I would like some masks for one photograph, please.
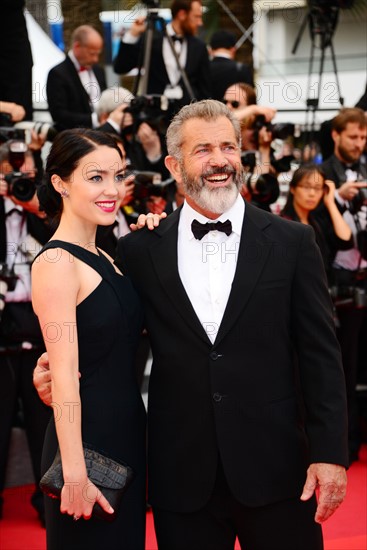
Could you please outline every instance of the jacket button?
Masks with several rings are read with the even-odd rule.
[[[218,393],[214,393],[213,398],[214,401],[216,402],[220,402],[222,400],[222,396]]]
[[[214,351],[210,353],[210,359],[212,359],[214,361],[218,359],[219,357],[218,353]]]

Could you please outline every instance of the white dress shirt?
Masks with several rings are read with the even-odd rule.
[[[172,87],[176,86],[180,80],[181,76],[181,73],[167,38],[165,37],[163,40],[162,53],[165,65],[170,82]],[[187,42],[184,37],[182,44],[178,41],[174,41],[174,47],[179,59],[180,66],[183,68],[185,67],[187,58]],[[171,24],[168,24],[166,28],[168,36],[174,36],[175,34]]]
[[[178,84],[181,77],[181,73],[168,40],[164,35],[162,46],[162,54],[167,73],[170,83],[166,88],[164,92],[164,95],[171,99],[181,99],[183,95],[182,88]],[[180,67],[185,68],[187,57],[187,40],[183,37],[182,43],[174,40],[174,47],[179,59]],[[122,42],[130,44],[136,44],[141,37],[134,36],[129,30],[122,36]],[[169,22],[166,26],[167,35],[171,37],[175,35],[172,25]],[[149,70],[154,70],[154,67],[149,67]]]
[[[192,208],[185,201],[181,212],[178,229],[178,271],[183,285],[198,318],[212,343],[214,343],[229,297],[236,268],[245,208],[244,199],[239,195],[231,208],[215,220],[210,220],[197,212]],[[200,240],[195,239],[191,229],[191,223],[195,219],[202,223],[231,220],[232,226],[232,234],[228,236],[224,233],[219,231],[211,231]]]

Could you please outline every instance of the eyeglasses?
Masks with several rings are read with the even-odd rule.
[[[225,105],[230,104],[235,109],[236,109],[240,106],[240,102],[235,100],[228,100],[223,98],[222,101]]]
[[[299,187],[303,189],[307,192],[314,191],[317,193],[322,192],[325,188],[325,186],[324,185],[320,185],[312,186],[305,184],[298,184],[297,187]]]

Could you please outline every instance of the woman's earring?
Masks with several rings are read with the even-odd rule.
[[[63,198],[65,198],[69,197],[69,194],[67,190],[65,189],[61,189],[60,194]]]

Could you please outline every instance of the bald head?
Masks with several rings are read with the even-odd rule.
[[[94,64],[98,63],[100,54],[101,54],[103,46],[103,39],[99,32],[90,25],[82,25],[75,29],[72,35],[72,49],[74,54],[80,65],[90,68]]]

